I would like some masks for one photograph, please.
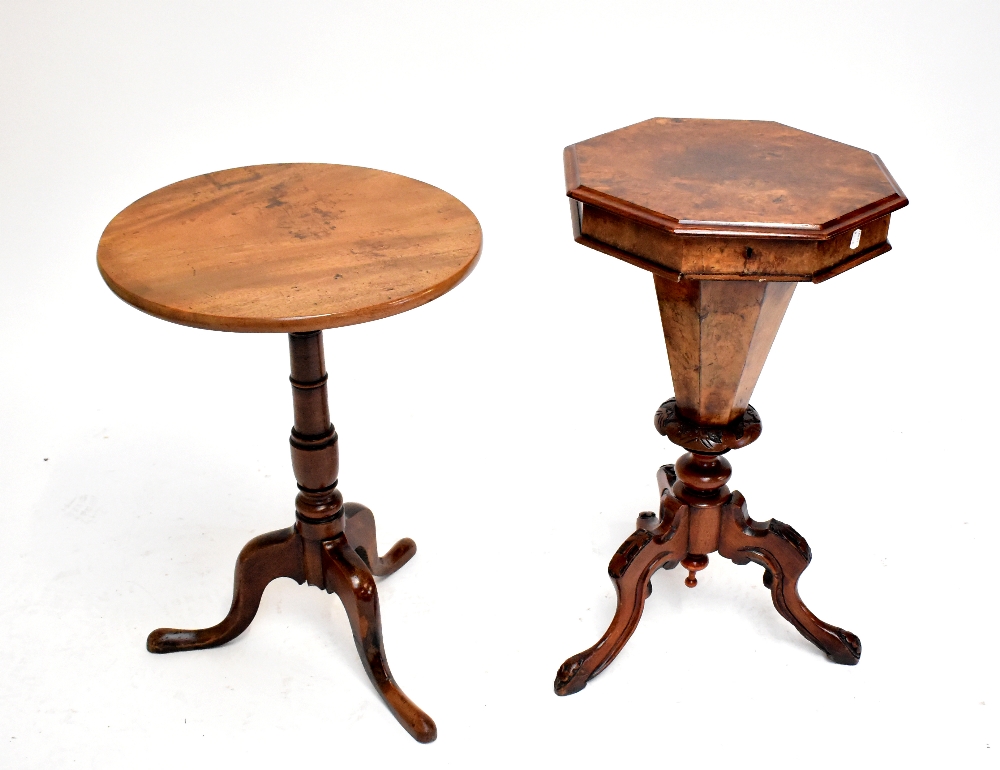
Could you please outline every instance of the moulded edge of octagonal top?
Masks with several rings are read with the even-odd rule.
[[[684,277],[695,279],[743,279],[821,282],[892,249],[887,239],[889,214],[908,205],[908,199],[882,161],[875,153],[811,134],[817,137],[870,155],[892,190],[892,194],[814,227],[773,223],[731,223],[684,221],[586,186],[581,183],[576,147],[580,144],[651,121],[670,120],[662,118],[653,118],[567,146],[564,151],[564,166],[568,196],[571,200],[574,235],[577,242],[675,280]],[[592,213],[595,217],[622,218],[622,226],[650,233],[660,232],[670,242],[674,236],[681,236],[681,242],[696,241],[737,244],[741,239],[752,245],[766,239],[785,252],[797,242],[810,251],[818,247],[826,256],[816,253],[797,266],[772,270],[722,269],[713,271],[681,263],[669,264],[641,250],[584,232],[584,211]],[[866,230],[861,248],[847,248],[853,232],[859,229]],[[771,121],[744,121],[750,123],[771,123],[805,134],[810,133]]]
[[[568,197],[617,213],[641,223],[677,234],[759,237],[769,238],[778,237],[799,240],[827,240],[845,231],[865,224],[906,206],[909,200],[877,154],[872,152],[773,121],[742,121],[749,123],[772,123],[801,133],[807,134],[869,154],[894,191],[893,194],[823,223],[816,229],[777,223],[706,223],[690,221],[682,222],[675,218],[585,186],[581,184],[576,149],[578,145],[651,121],[670,120],[666,118],[652,118],[566,146],[564,152],[564,163]]]

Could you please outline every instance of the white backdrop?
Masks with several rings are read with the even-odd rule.
[[[207,767],[209,761],[348,767],[385,760],[416,767],[605,766],[874,766],[876,762],[985,766],[1000,749],[996,644],[998,507],[993,490],[997,264],[995,254],[1000,5],[984,2],[486,3],[2,2],[0,20],[0,766],[22,768]],[[801,594],[818,616],[858,633],[865,651],[857,668],[834,666],[774,612],[759,569],[714,558],[695,591],[683,587],[681,570],[657,573],[640,627],[614,664],[579,695],[557,699],[551,685],[559,663],[596,641],[615,609],[606,564],[641,512],[656,506],[655,470],[680,452],[652,429],[653,410],[673,392],[649,274],[572,242],[561,160],[563,146],[652,116],[772,119],[879,153],[912,202],[892,217],[892,252],[824,284],[799,286],[752,400],[766,425],[761,441],[729,456],[753,517],[790,522],[814,549]],[[417,558],[380,586],[387,653],[400,686],[438,722],[439,741],[421,747],[397,725],[363,674],[339,599],[285,580],[270,585],[254,625],[234,643],[209,651],[153,657],[143,647],[151,628],[211,626],[227,612],[235,556],[250,536],[291,524],[294,489],[286,444],[291,415],[285,336],[200,332],[156,320],[120,303],[101,282],[93,257],[104,225],[129,202],[170,182],[215,169],[277,161],[339,162],[391,170],[440,186],[468,204],[484,226],[485,250],[475,273],[443,299],[391,319],[326,333],[332,412],[342,443],[341,489],[376,512],[382,549],[404,535],[418,541]]]

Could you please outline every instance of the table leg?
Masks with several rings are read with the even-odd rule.
[[[293,470],[300,491],[295,500],[296,524],[292,527],[260,536],[247,543],[237,561],[233,602],[228,616],[214,627],[198,630],[159,629],[148,635],[147,650],[162,653],[215,647],[233,639],[247,628],[257,612],[263,591],[274,578],[285,576],[338,594],[346,609],[365,670],[393,715],[416,740],[426,743],[436,739],[436,725],[397,687],[385,660],[375,576],[390,576],[413,557],[417,547],[409,537],[396,542],[384,556],[378,554],[374,516],[366,506],[344,502],[337,485],[339,462],[338,437],[329,418],[327,383],[321,332],[289,334],[293,391],[294,425],[290,439]]]
[[[412,539],[404,538],[395,543],[384,556],[379,557],[377,548],[374,516],[370,509],[357,503],[346,503],[344,507],[345,523],[344,531],[351,548],[360,556],[373,575],[381,577],[391,575],[408,562],[416,554],[416,545]]]
[[[621,651],[634,631],[641,617],[645,600],[650,592],[650,579],[654,571],[664,566],[673,566],[686,555],[688,543],[689,510],[666,491],[662,496],[659,520],[655,527],[650,527],[649,517],[640,516],[637,530],[622,544],[609,564],[608,571],[616,589],[617,599],[616,612],[608,629],[597,643],[587,650],[567,659],[558,670],[554,684],[556,695],[567,695],[582,691],[588,681],[603,671]]]
[[[773,603],[778,612],[787,620],[807,639],[825,652],[833,662],[848,665],[856,665],[861,655],[860,639],[850,632],[819,620],[806,606],[798,595],[797,584],[800,576],[811,561],[812,555],[808,544],[793,528],[779,521],[756,522],[749,517],[745,500],[739,492],[735,492],[730,502],[724,507],[720,531],[719,554],[740,565],[752,561],[765,567],[764,584],[771,589]]]
[[[819,620],[803,603],[797,592],[797,581],[812,557],[807,544],[790,526],[774,521],[759,523],[749,518],[743,496],[738,492],[730,494],[725,482],[730,478],[731,465],[718,453],[690,451],[675,464],[662,466],[657,475],[661,492],[659,516],[647,511],[639,515],[636,532],[627,539],[612,559],[608,570],[617,590],[617,611],[607,631],[593,647],[566,660],[557,673],[554,688],[557,695],[568,695],[580,691],[618,656],[640,621],[645,599],[651,594],[650,577],[657,568],[672,569],[680,563],[690,571],[686,583],[690,588],[698,584],[694,574],[708,565],[707,555],[716,551],[738,564],[759,563],[765,568],[765,584],[771,591],[775,608],[808,639],[822,649],[834,662],[850,665],[857,664],[862,649],[855,634]]]
[[[343,537],[323,542],[323,557],[327,591],[336,593],[342,601],[350,622],[358,652],[369,678],[378,690],[390,710],[404,728],[419,742],[426,743],[436,740],[437,730],[434,721],[413,703],[397,685],[391,673],[384,653],[378,596],[374,578],[366,563]]]
[[[243,548],[237,559],[233,600],[228,615],[218,624],[210,628],[199,630],[185,630],[170,628],[161,628],[150,633],[147,639],[147,650],[154,653],[165,653],[214,647],[234,639],[249,626],[256,614],[264,590],[271,581],[280,577],[289,577],[301,584],[305,579],[302,564],[302,543],[293,526],[256,537]]]

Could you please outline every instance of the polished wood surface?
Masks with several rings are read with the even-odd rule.
[[[791,527],[778,521],[756,522],[749,518],[744,497],[739,492],[731,493],[725,485],[731,474],[731,465],[720,455],[688,452],[676,464],[663,466],[657,474],[661,490],[659,514],[645,513],[638,517],[636,531],[624,542],[610,562],[608,571],[617,593],[617,609],[606,632],[592,647],[567,659],[558,670],[553,687],[557,695],[569,695],[580,691],[615,659],[637,627],[645,602],[652,590],[650,579],[657,568],[672,569],[679,563],[689,571],[684,583],[692,589],[699,584],[695,574],[708,566],[708,554],[715,552],[737,564],[756,563],[764,567],[763,583],[770,591],[775,609],[833,662],[852,666],[860,660],[861,642],[855,634],[818,619],[803,602],[797,591],[798,579],[813,557],[805,540]]]
[[[389,669],[384,650],[378,594],[374,576],[390,576],[416,554],[416,544],[408,537],[397,542],[384,557],[378,555],[374,516],[366,506],[345,502],[337,486],[339,463],[338,435],[330,421],[322,331],[289,334],[294,420],[290,441],[293,467],[299,490],[295,503],[296,525],[258,536],[246,545],[237,559],[233,599],[228,615],[213,627],[197,630],[162,628],[151,632],[147,640],[147,649],[157,654],[214,647],[232,640],[248,628],[256,614],[264,589],[273,580],[284,576],[337,594],[346,609],[359,655],[368,676],[397,720],[420,743],[436,740],[436,723],[409,699],[397,685]]]
[[[742,495],[727,488],[732,467],[722,454],[750,444],[762,434],[761,420],[749,401],[794,290],[794,281],[823,281],[888,250],[889,214],[908,202],[876,155],[771,122],[652,119],[566,148],[564,159],[575,241],[652,271],[675,394],[659,407],[653,420],[657,431],[688,451],[674,465],[660,468],[660,513],[640,513],[636,529],[612,558],[607,569],[617,592],[617,609],[609,627],[594,646],[565,660],[553,684],[558,695],[576,693],[610,664],[637,628],[655,569],[685,567],[685,585],[695,588],[714,551],[738,564],[760,563],[776,610],[834,662],[851,666],[860,659],[861,643],[855,634],[819,620],[801,601],[796,583],[813,556],[803,537],[780,521],[755,522],[750,518]]]
[[[905,198],[873,153],[777,123],[760,121],[655,118],[570,146],[576,158],[578,200],[588,191],[627,214],[638,208],[659,221],[666,230],[696,234],[778,232],[793,238],[808,239],[851,227],[845,222],[864,212],[864,218],[875,219],[905,204]]]
[[[403,312],[437,298],[459,283],[473,268],[481,251],[482,233],[476,217],[462,202],[438,188],[403,176],[365,168],[323,164],[280,164],[245,167],[202,175],[173,184],[141,198],[117,215],[104,231],[98,247],[98,264],[105,281],[123,300],[152,315],[189,326],[228,331],[269,332],[310,331],[365,322]]]
[[[654,280],[678,409],[688,418],[705,425],[727,425],[744,413],[795,287],[795,283],[775,282],[669,280],[655,275]]]
[[[98,246],[98,265],[108,285],[125,301],[155,316],[182,324],[217,330],[289,333],[294,421],[290,439],[292,467],[298,488],[295,526],[257,536],[246,545],[237,559],[232,602],[228,615],[213,627],[191,630],[161,627],[149,635],[146,648],[155,654],[201,649],[225,644],[249,628],[268,583],[284,576],[337,594],[345,607],[364,670],[395,717],[417,741],[435,741],[436,725],[396,684],[385,657],[376,576],[388,576],[404,565],[417,551],[412,539],[401,539],[383,557],[378,554],[373,513],[361,504],[345,503],[338,486],[339,444],[329,413],[322,329],[373,320],[414,308],[447,292],[473,269],[483,240],[477,219],[462,203],[441,190],[406,177],[364,168],[319,164],[282,164],[231,169],[185,180],[148,195],[125,209],[107,227]]]
[[[813,281],[818,283],[888,251],[889,215],[909,202],[878,157],[869,152],[773,122],[655,118],[567,147],[563,156],[576,240],[674,280],[684,277],[695,279]]]

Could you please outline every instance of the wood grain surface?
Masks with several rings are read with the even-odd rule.
[[[678,410],[682,416],[700,425],[725,426],[744,414],[796,285],[792,282],[724,281],[687,280],[674,281],[653,275]]]
[[[771,592],[774,609],[833,662],[844,665],[857,665],[861,654],[861,642],[854,633],[819,619],[805,604],[798,593],[798,581],[813,557],[806,540],[792,527],[773,519],[762,522],[751,519],[742,493],[730,491],[726,484],[733,470],[728,460],[717,454],[688,452],[674,465],[664,465],[656,475],[661,489],[659,515],[647,511],[638,516],[635,532],[627,538],[609,562],[608,573],[617,591],[617,608],[608,628],[595,645],[567,659],[557,671],[553,689],[562,696],[579,692],[615,659],[636,629],[652,589],[651,577],[657,569],[674,569],[679,563],[690,572],[684,582],[691,589],[699,584],[695,574],[709,566],[708,554],[715,552],[741,566],[753,562],[764,567],[763,584]]]
[[[653,421],[658,431],[689,451],[675,464],[660,468],[660,511],[641,512],[632,533],[613,556],[607,569],[617,594],[617,609],[606,632],[592,647],[568,658],[557,671],[553,689],[559,696],[579,692],[617,657],[638,625],[656,569],[686,568],[685,586],[695,588],[712,552],[739,564],[757,563],[764,567],[764,584],[778,613],[837,664],[856,665],[862,645],[855,634],[821,620],[803,603],[796,585],[813,556],[803,536],[783,522],[751,520],[743,496],[726,485],[733,469],[722,453],[748,445],[762,434],[760,416],[748,403],[798,280],[823,281],[890,249],[887,239],[890,212],[908,203],[878,159],[869,153],[772,122],[653,119],[565,148],[564,161],[575,241],[653,272],[675,395],[660,406]]]
[[[875,154],[774,122],[752,121],[655,118],[569,146],[566,151],[567,191],[571,197],[671,232],[704,235],[780,235],[791,239],[823,240],[907,205],[906,198]]]
[[[364,168],[324,164],[275,164],[232,169],[183,180],[143,197],[118,214],[105,229],[98,247],[98,264],[105,281],[120,298],[151,315],[185,325],[225,331],[270,332],[312,331],[364,322],[403,312],[435,299],[454,287],[472,270],[481,252],[482,233],[476,216],[456,198],[433,186],[396,174]]]
[[[434,721],[400,690],[391,673],[385,656],[376,577],[392,575],[416,554],[416,544],[408,537],[397,542],[384,556],[379,555],[373,511],[358,503],[345,503],[338,486],[339,444],[336,431],[330,420],[327,390],[328,379],[321,331],[289,334],[294,421],[291,435],[292,465],[299,492],[295,499],[296,522],[294,526],[257,536],[247,543],[237,558],[232,602],[227,616],[213,627],[197,629],[159,628],[149,634],[146,645],[150,653],[167,653],[210,648],[225,644],[246,631],[257,614],[263,592],[269,583],[282,576],[338,594],[345,607],[364,670],[393,715],[416,740],[423,743],[434,741],[438,732]]]
[[[569,146],[564,150],[564,163],[575,241],[672,280],[824,281],[889,251],[888,232],[891,213],[909,203],[883,164],[873,153],[773,122],[655,118]]]

